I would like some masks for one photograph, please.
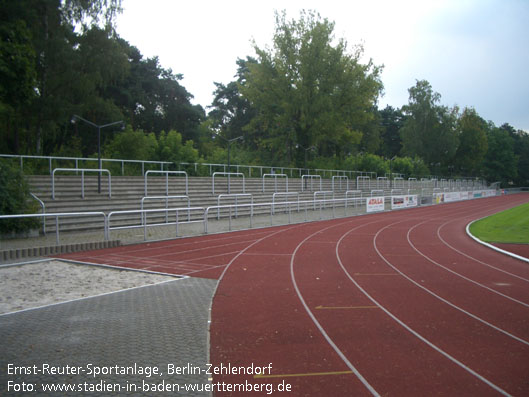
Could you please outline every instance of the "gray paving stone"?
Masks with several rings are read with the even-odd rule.
[[[150,384],[185,384],[196,383],[200,385],[208,384],[208,375],[204,373],[180,375],[170,375],[166,372],[169,363],[176,367],[195,366],[205,370],[208,357],[208,318],[212,295],[217,281],[208,279],[186,278],[169,282],[37,309],[0,316],[0,395],[159,395],[177,394],[207,396],[211,393],[200,392],[160,393],[142,391],[144,381]],[[85,382],[97,385],[120,385],[120,392],[72,392],[42,393],[41,383],[54,384],[68,383],[85,390]],[[89,364],[106,368],[142,366],[158,367],[162,375],[149,377],[136,374],[103,374],[94,378],[89,373]],[[41,370],[45,364],[52,366],[81,366],[85,371],[79,375],[64,375],[44,373],[34,373],[34,365]],[[38,393],[29,393],[8,391],[9,380],[20,385],[24,382],[33,385]],[[8,374],[8,364],[20,367],[30,367],[31,374]],[[137,386],[136,391],[127,391],[127,387],[133,390],[132,383]]]

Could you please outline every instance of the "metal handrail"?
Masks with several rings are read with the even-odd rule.
[[[316,209],[316,205],[315,205],[317,198],[318,195],[323,195],[323,198],[325,201],[327,194],[331,194],[333,199],[334,199],[334,191],[315,191],[313,195],[314,206],[314,210]],[[320,204],[321,206],[321,203]]]
[[[233,194],[227,193],[229,194],[219,194],[217,198],[217,205],[220,206],[220,202],[221,198],[235,198],[235,205],[239,204],[238,203],[238,197],[250,197],[250,203],[253,203],[253,194],[249,193],[239,193]],[[220,217],[220,209],[217,213],[217,218],[219,221]],[[235,213],[235,217],[239,216],[238,215],[236,207]],[[253,213],[250,215],[253,216]]]
[[[144,224],[129,226],[110,227],[110,223],[112,215],[119,215],[139,213],[143,220],[143,214],[150,213],[160,212],[175,211],[176,215],[176,219],[175,223],[166,223],[161,225],[165,225],[176,224],[176,235],[178,238],[178,223],[189,223],[192,221],[184,222],[179,222],[178,217],[178,212],[181,211],[196,211],[194,210],[204,211],[204,207],[183,207],[181,208],[175,208],[153,209],[133,210],[113,211],[108,214],[107,221],[107,235],[110,236],[110,231],[114,229],[115,230],[130,229],[134,228],[143,227],[144,229],[144,241],[148,240],[147,239],[147,232],[146,234],[147,227],[160,226],[159,224],[151,225]]]
[[[108,173],[108,187],[109,193],[108,195],[111,199],[111,174],[109,170],[105,169],[89,169],[67,168],[55,168],[52,172],[52,199],[55,199],[55,174],[57,171],[66,172],[76,172],[81,171],[81,196],[84,200],[84,172],[104,172]]]
[[[144,208],[144,201],[147,200],[160,200],[165,199],[165,201],[166,209],[168,209],[168,200],[171,199],[185,199],[187,200],[188,208],[190,208],[190,200],[189,196],[185,195],[169,195],[165,196],[146,196],[141,199],[140,208],[142,211]],[[188,221],[190,221],[190,211],[188,211]],[[166,224],[168,221],[168,214],[166,211]],[[146,222],[146,219],[142,219],[142,222]]]
[[[359,189],[360,184],[360,180],[367,180],[368,182],[368,188],[372,187],[371,186],[371,178],[368,176],[358,176],[356,182],[356,188]]]
[[[299,196],[300,198],[299,192],[274,192],[272,196],[272,213],[275,214],[275,198],[278,196],[285,196],[286,199],[288,196],[295,195],[297,198],[297,204],[298,202],[297,209],[298,213],[300,209],[299,202]],[[285,205],[287,202],[288,201],[285,201]]]
[[[67,161],[75,161],[76,169],[78,169],[79,161],[94,161],[98,162],[97,158],[66,157],[60,156],[46,156],[24,155],[16,155],[0,154],[0,157],[9,158],[19,158],[21,170],[23,170],[23,159],[43,159],[48,160],[49,164],[49,168],[50,176],[52,173],[52,160]],[[174,164],[171,162],[160,161],[142,160],[134,160],[114,159],[110,159],[104,158],[100,160],[103,162],[114,162],[121,163],[122,167],[122,173],[124,176],[124,163],[142,163],[142,176],[144,172],[144,168],[145,164],[156,164],[160,166],[163,171],[164,166]]]
[[[147,185],[148,178],[148,174],[151,173],[158,173],[165,174],[166,176],[166,195],[169,195],[169,187],[168,180],[169,174],[180,175],[185,175],[185,193],[187,196],[188,192],[188,174],[184,171],[169,171],[159,170],[161,171],[153,170],[149,170],[145,172],[144,177],[144,192],[145,196],[148,196],[148,183]]]
[[[277,192],[277,177],[282,177],[286,178],[286,192],[288,192],[288,176],[285,174],[264,174],[262,177],[262,191],[264,194],[265,190],[265,177],[274,177],[274,192]]]
[[[349,194],[360,194],[360,197],[353,197],[353,199],[362,198],[362,191],[360,190],[349,190],[345,192],[345,196],[346,200],[345,204],[346,208],[347,206],[348,201],[347,201]],[[356,200],[355,202],[355,208],[356,206]]]
[[[312,192],[313,183],[313,179],[319,179],[320,185],[320,192],[322,189],[322,180],[321,175],[303,175],[301,179],[302,179],[301,184],[301,190],[303,193],[304,189],[304,183],[306,178],[309,178],[311,182],[311,189],[310,189]]]
[[[104,236],[105,240],[108,240],[108,220],[106,214],[103,212],[67,212],[65,213],[56,213],[34,214],[26,214],[4,215],[0,215],[0,219],[9,219],[28,218],[33,217],[42,218],[51,217],[55,217],[56,231],[56,244],[59,245],[60,243],[59,220],[60,217],[83,216],[95,216],[102,215],[104,219]]]
[[[39,198],[34,194],[30,192],[30,196],[36,200],[40,204],[42,209],[42,213],[45,214],[46,212],[46,210],[45,203]],[[46,235],[46,225],[44,221],[43,224],[43,235]]]
[[[335,191],[335,179],[339,179],[340,181],[340,189],[341,187],[341,180],[344,179],[346,180],[346,189],[344,190],[348,191],[349,189],[349,178],[346,176],[333,176],[332,179],[332,191]]]
[[[228,193],[232,193],[230,191],[230,187],[231,183],[230,178],[232,175],[235,176],[242,176],[243,189],[243,193],[245,193],[245,177],[243,173],[238,172],[234,173],[228,172],[214,172],[212,176],[212,194],[215,195],[215,176],[219,175],[223,175],[228,177]]]

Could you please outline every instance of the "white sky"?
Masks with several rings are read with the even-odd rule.
[[[498,126],[507,122],[517,129],[529,130],[529,0],[281,0],[256,1],[248,0],[203,0],[194,2],[173,0],[123,0],[124,13],[117,17],[117,31],[120,36],[139,49],[145,57],[158,56],[162,67],[184,76],[181,83],[194,97],[193,102],[200,104],[206,109],[213,100],[214,82],[228,83],[234,80],[237,59],[255,55],[251,43],[253,38],[261,48],[271,43],[275,25],[274,11],[286,10],[288,19],[299,19],[301,9],[314,10],[323,17],[335,22],[335,37],[346,39],[350,47],[362,42],[367,57],[372,58],[375,64],[384,66],[382,78],[386,94],[379,100],[381,109],[387,104],[398,108],[408,102],[408,90],[417,80],[426,79],[441,96],[442,104],[474,107],[484,119],[491,120]]]

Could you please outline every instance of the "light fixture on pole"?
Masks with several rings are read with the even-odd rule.
[[[98,125],[77,115],[73,115],[71,119],[71,123],[75,124],[79,120],[80,120],[96,128],[98,132],[98,169],[102,169],[101,152],[101,129],[112,126],[120,124],[123,131],[126,126],[122,120],[102,125]],[[98,193],[101,193],[101,170],[98,174]]]
[[[239,136],[235,138],[229,139],[225,138],[222,136],[218,134],[217,134],[213,136],[213,138],[218,137],[228,143],[228,173],[230,169],[230,148],[232,143],[240,139],[241,140],[243,140],[243,136]]]

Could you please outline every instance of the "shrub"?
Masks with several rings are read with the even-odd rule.
[[[4,162],[0,162],[0,215],[6,215],[32,213],[37,213],[37,207],[36,203],[30,202],[31,198],[29,194],[29,187],[21,171],[16,167]],[[22,232],[39,227],[40,223],[37,218],[24,218],[20,219],[0,220],[0,233]]]

